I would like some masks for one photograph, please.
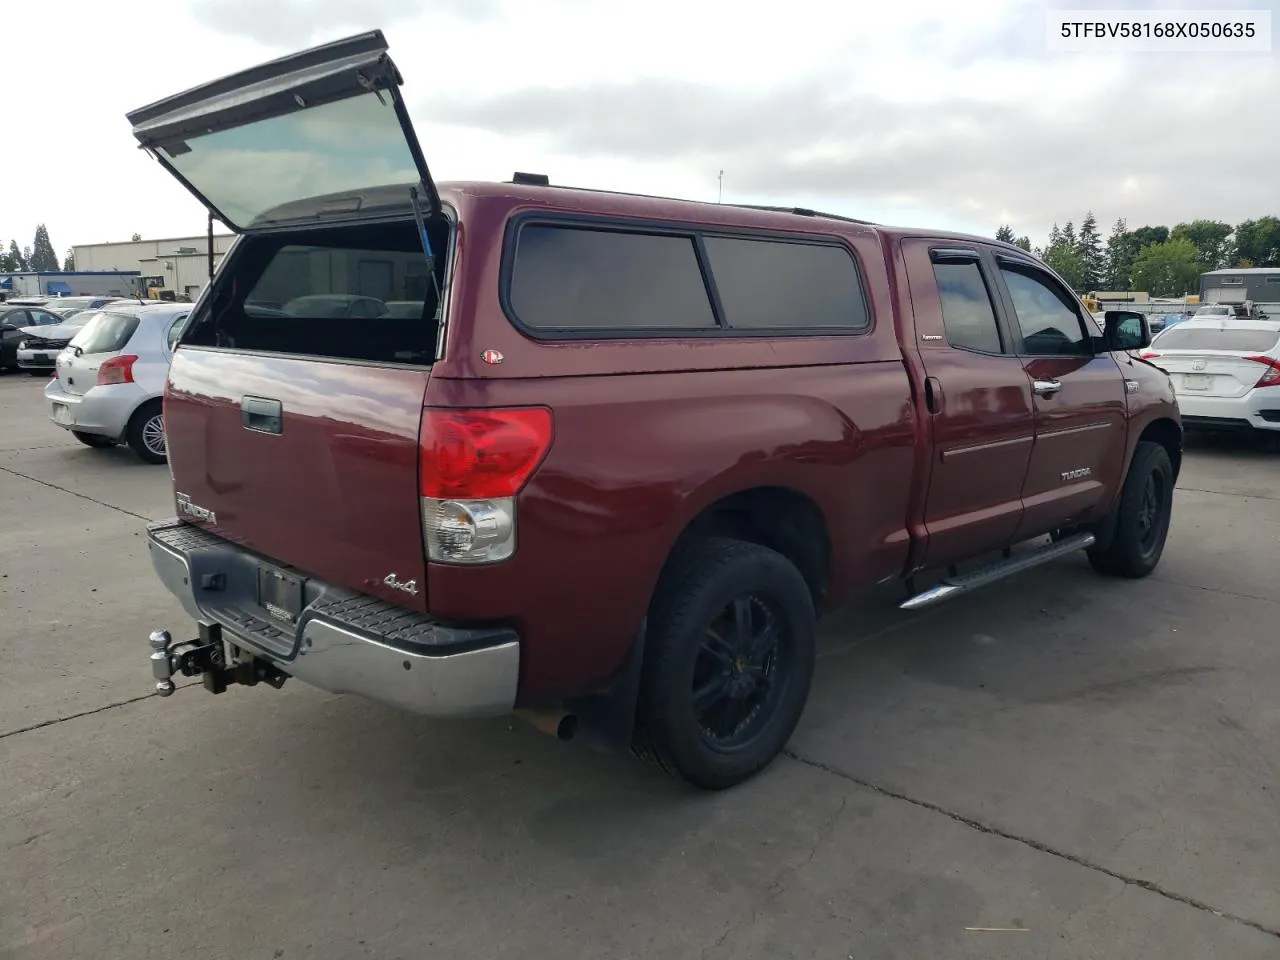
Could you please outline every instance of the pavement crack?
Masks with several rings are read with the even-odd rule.
[[[136,703],[156,697],[155,693],[147,694],[110,703],[103,706],[60,717],[42,721],[22,727],[0,733],[0,740],[77,719],[98,714],[119,707]],[[194,684],[187,684],[175,688],[181,690]]]
[[[1273,604],[1280,603],[1275,597],[1270,597],[1229,590],[1223,588],[1187,583],[1154,575],[1149,579],[1164,584],[1178,586],[1183,588],[1204,591],[1242,599],[1249,599]]]
[[[1193,492],[1229,497],[1235,497],[1245,499],[1259,499],[1273,501],[1280,501],[1280,497],[1258,494],[1252,494],[1229,492],[1201,488],[1183,487],[1180,486],[1175,489],[1180,491]]]
[[[783,750],[785,756],[797,762],[855,784],[884,797],[900,801],[943,816],[976,831],[1010,841],[1151,893],[1173,902],[1178,903],[1250,928],[1280,940],[1280,929],[1214,907],[1191,896],[1179,893],[1154,882],[1125,874],[1029,837],[1023,836],[933,803],[856,776],[831,765],[804,756],[790,748]]]
[[[0,464],[0,470],[9,474],[76,497],[146,522],[150,522],[150,518],[118,506],[108,503],[59,485],[21,472]]]

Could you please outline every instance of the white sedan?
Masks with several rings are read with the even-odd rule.
[[[167,462],[162,412],[162,397],[171,355],[190,309],[190,304],[141,304],[128,302],[110,305],[94,315],[56,358],[56,375],[45,388],[52,421],[89,447],[109,447],[124,442],[144,461],[157,464]]]
[[[1157,336],[1142,356],[1168,372],[1174,387],[1185,427],[1280,431],[1280,328],[1276,323],[1240,318],[1194,318],[1169,328]]]

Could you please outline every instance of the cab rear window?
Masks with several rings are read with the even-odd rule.
[[[71,340],[69,346],[73,348],[78,348],[85,354],[95,354],[115,352],[123,349],[137,328],[139,321],[136,315],[110,312],[102,312],[93,317]]]
[[[699,334],[722,330],[758,333],[859,332],[871,325],[860,274],[852,255],[840,244],[753,237],[650,232],[612,227],[527,223],[519,229],[506,287],[509,315],[537,335]]]
[[[1213,350],[1255,353],[1263,353],[1273,350],[1280,341],[1280,330],[1219,327],[1189,327],[1185,325],[1178,325],[1162,333],[1153,342],[1151,346],[1166,350]]]

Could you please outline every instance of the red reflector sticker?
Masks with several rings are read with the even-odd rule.
[[[481,358],[484,363],[491,365],[497,365],[502,363],[504,359],[503,354],[499,351],[490,349],[484,351]]]

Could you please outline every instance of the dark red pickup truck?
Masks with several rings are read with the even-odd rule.
[[[500,184],[432,182],[379,32],[299,53],[132,112],[136,138],[240,236],[193,312],[172,362],[164,409],[177,519],[152,525],[148,541],[157,573],[199,624],[192,640],[151,636],[158,691],[171,692],[175,675],[200,676],[209,690],[295,678],[435,717],[524,713],[545,728],[632,747],[698,787],[725,788],[759,771],[783,748],[803,710],[814,668],[815,617],[883,581],[901,580],[915,608],[1082,548],[1101,574],[1145,576],[1162,555],[1182,447],[1178,411],[1167,375],[1134,355],[1150,339],[1140,314],[1110,313],[1102,330],[1060,279],[1021,249],[981,238],[882,227],[807,210],[746,208],[556,187],[531,174]],[[917,593],[916,574],[937,570],[942,581]],[[958,565],[990,553],[995,562],[965,573]]]

